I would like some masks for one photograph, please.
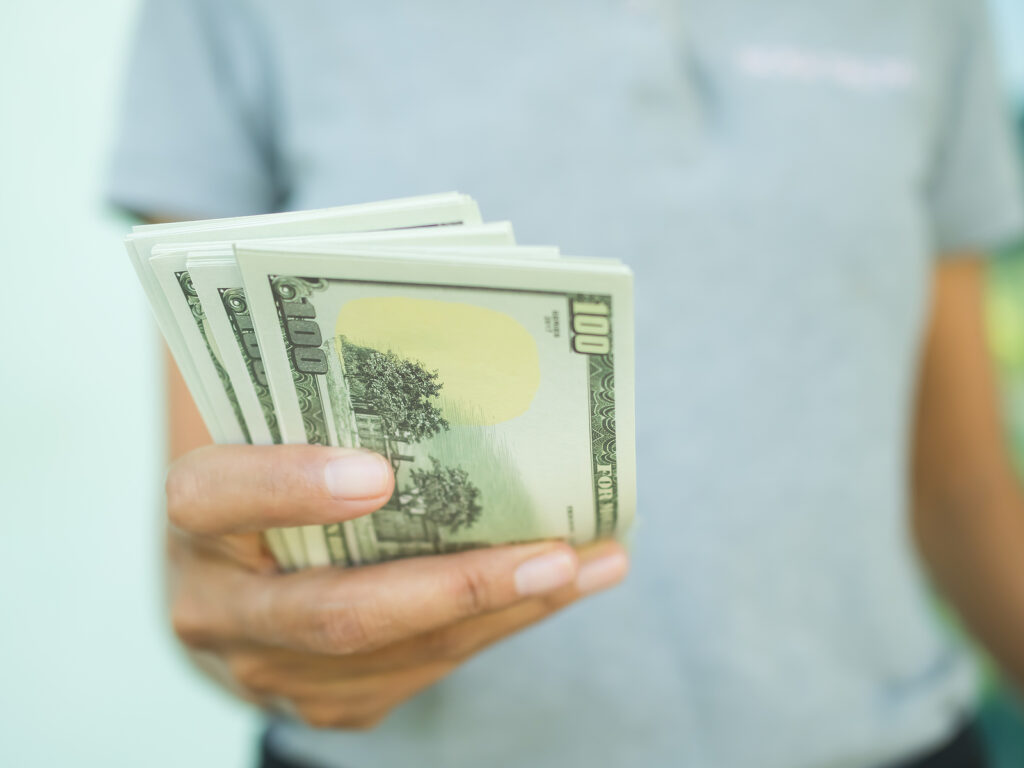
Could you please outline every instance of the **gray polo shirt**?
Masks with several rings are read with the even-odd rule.
[[[655,766],[773,768],[868,766],[912,754],[944,739],[971,708],[973,675],[965,656],[937,625],[908,535],[908,431],[936,252],[993,244],[1022,227],[1018,170],[995,76],[983,7],[979,0],[690,0],[436,0],[150,0],[143,9],[111,184],[114,201],[146,213],[210,217],[332,205],[455,189],[474,194],[489,219],[513,219],[521,243],[557,243],[569,254],[621,257],[636,271],[639,503],[633,573],[627,583],[483,653],[368,733],[319,732],[281,722],[272,733],[279,750],[323,766]]]

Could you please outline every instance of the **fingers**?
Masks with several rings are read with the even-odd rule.
[[[590,545],[579,551],[579,574],[572,584],[546,595],[517,603],[498,611],[470,618],[409,641],[410,648],[405,659],[429,664],[441,658],[459,663],[501,640],[545,619],[584,597],[607,589],[621,582],[628,572],[628,557],[619,542],[605,541]]]
[[[391,496],[394,485],[393,471],[385,458],[370,452],[348,449],[301,445],[273,446],[247,446],[215,445],[192,451],[173,464],[168,473],[166,484],[168,515],[172,525],[191,533],[209,535],[248,532],[280,526],[327,524],[365,515],[383,506]]]
[[[383,675],[418,666],[442,664],[455,665],[490,645],[547,617],[585,596],[610,587],[623,579],[628,567],[628,559],[617,542],[599,542],[579,551],[579,575],[574,583],[545,595],[520,601],[504,609],[473,617],[387,646],[371,652],[345,655],[320,655],[280,648],[250,647],[230,651],[238,666],[239,676],[261,688],[288,685],[293,692],[308,695],[327,686],[346,684],[354,678]]]
[[[281,576],[266,576],[243,571],[217,559],[197,559],[179,578],[178,599],[172,607],[177,632],[187,644],[200,645],[246,641],[317,653],[340,654],[364,652],[409,638],[475,615],[497,610],[529,597],[549,593],[574,582],[578,575],[578,554],[565,543],[543,542],[532,544],[478,550],[453,555],[418,558],[348,570],[319,569]]]
[[[331,579],[311,618],[314,622],[302,636],[309,644],[304,650],[338,653],[365,652],[425,633],[469,617],[501,609],[527,598],[552,592],[572,583],[578,575],[578,555],[565,543],[544,542],[536,544],[478,550],[450,556],[413,559],[356,570]]]
[[[566,586],[546,594],[517,602],[503,609],[472,617],[399,642],[371,653],[337,658],[332,668],[338,675],[375,674],[441,661],[459,663],[498,641],[539,622],[584,597],[614,586],[624,578],[628,570],[628,558],[620,544],[612,540],[592,544],[578,551],[579,571],[575,581]],[[296,666],[293,671],[301,678],[301,670]]]
[[[246,700],[284,705],[290,714],[316,727],[361,729],[374,726],[396,706],[451,672],[458,664],[489,645],[544,618],[585,596],[616,584],[625,576],[629,560],[616,542],[600,542],[580,550],[574,578],[569,583],[531,597],[515,600],[508,606],[454,622],[374,650],[337,655],[250,644],[232,644],[216,657],[219,679]],[[504,556],[516,550],[533,556],[519,564],[560,552],[560,545],[545,544],[505,549]],[[237,580],[273,581],[231,571]],[[224,564],[213,559],[206,568],[231,570]],[[215,570],[202,574],[207,583]]]
[[[269,700],[286,703],[288,713],[315,727],[358,729],[373,727],[397,706],[447,675],[470,655],[546,617],[586,595],[614,585],[624,577],[629,562],[618,543],[604,542],[580,551],[580,571],[574,583],[546,595],[521,601],[504,609],[471,618],[367,654],[337,656],[303,653],[285,649],[251,648],[229,652],[227,664],[235,686],[243,689],[250,700]]]

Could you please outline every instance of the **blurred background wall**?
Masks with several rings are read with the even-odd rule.
[[[136,2],[132,0],[3,0],[0,9],[0,242],[4,322],[0,352],[0,424],[2,428],[0,499],[4,525],[0,540],[0,766],[249,766],[259,718],[211,690],[183,664],[164,628],[160,595],[158,504],[160,499],[163,433],[157,335],[119,240],[129,225],[103,206],[102,185],[126,43]],[[1007,252],[993,268],[991,314],[994,343],[1004,370],[1012,428],[1024,471],[1024,253]],[[986,692],[985,727],[999,755],[999,768],[1024,767],[1024,723],[1014,699],[993,675]],[[1006,59],[1008,93],[1024,106],[1024,0],[993,0]]]
[[[163,439],[157,332],[120,241],[128,225],[103,207],[102,186],[127,38],[135,5],[134,0],[2,0],[0,8],[0,244],[5,318],[0,355],[0,402],[2,430],[0,568],[0,766],[96,767],[249,766],[257,720],[253,714],[208,689],[180,660],[163,626],[160,595],[158,502],[162,485]]]

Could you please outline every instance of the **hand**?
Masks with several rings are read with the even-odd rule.
[[[172,466],[167,479],[169,589],[173,629],[201,667],[236,695],[264,706],[289,712],[316,727],[368,729],[380,721],[396,706],[439,679],[481,649],[565,607],[583,595],[614,585],[624,577],[629,561],[617,542],[598,542],[577,552],[562,542],[542,542],[400,561],[345,570],[321,568],[289,574],[279,573],[259,534],[270,527],[333,523],[368,514],[390,499],[394,480],[388,462],[375,454],[352,450],[296,445],[292,446],[211,446],[190,452]]]

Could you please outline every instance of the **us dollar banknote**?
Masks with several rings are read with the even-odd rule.
[[[182,290],[187,303],[198,299],[199,307],[188,307],[199,329],[185,328],[182,334],[193,356],[209,356],[197,367],[206,389],[223,388],[226,401],[245,427],[246,440],[259,444],[282,443],[264,363],[245,291],[232,249],[205,245],[193,247],[187,260],[187,290]],[[364,247],[420,245],[427,248],[444,243],[458,245],[510,245],[515,242],[511,226],[506,221],[491,224],[416,226],[393,230],[308,237],[271,239],[267,242],[290,243],[294,246],[337,243],[360,244]],[[268,540],[278,559],[290,561],[294,566],[327,564],[324,531],[318,527],[280,529],[269,533]],[[174,282],[182,280],[177,252],[171,252],[175,261],[168,267],[160,267],[161,256],[152,260],[155,271],[173,291]],[[179,322],[189,322],[177,295],[171,298],[172,309],[179,313]],[[524,249],[536,256],[557,257],[557,249]]]
[[[231,418],[215,388],[208,393],[182,334],[192,323],[182,321],[172,308],[179,294],[165,283],[161,284],[153,267],[153,258],[160,250],[191,243],[231,243],[250,238],[275,238],[444,225],[478,224],[482,220],[476,202],[459,192],[433,195],[315,210],[250,216],[238,218],[142,225],[134,227],[125,240],[126,250],[149,301],[156,321],[205,422],[217,442],[238,442],[238,436],[231,428]]]
[[[480,223],[480,213],[473,199],[457,193],[444,194],[327,209],[217,220],[138,226],[126,239],[126,247],[150,302],[166,341],[214,440],[223,443],[263,442],[252,438],[254,422],[246,419],[240,394],[235,388],[241,381],[226,374],[223,355],[210,331],[206,315],[209,306],[199,301],[186,260],[193,247],[204,252],[219,244],[250,238],[270,239],[294,236],[311,236],[390,229],[448,227]],[[304,541],[320,536],[320,529],[268,531],[266,539],[277,561],[287,568],[310,566]]]
[[[215,442],[303,443],[364,448],[385,455],[395,472],[396,490],[383,509],[367,517],[334,525],[282,528],[265,532],[268,546],[284,570],[331,564],[345,566],[543,538],[561,538],[577,544],[627,532],[635,512],[632,291],[630,271],[616,260],[563,258],[555,247],[516,247],[509,223],[482,224],[477,204],[465,194],[448,193],[329,209],[136,227],[125,244],[171,351]]]
[[[367,448],[387,457],[396,475],[395,492],[383,509],[349,524],[324,527],[325,552],[309,552],[314,562],[325,555],[332,564],[351,565],[542,538],[560,538],[579,543],[623,532],[632,521],[635,507],[631,277],[623,265],[559,259],[527,264],[510,249],[451,249],[446,253],[394,255],[384,260],[348,247],[317,254],[244,246],[236,249],[284,441]]]
[[[248,433],[256,444],[280,443],[281,439],[258,339],[232,247],[204,247],[190,250],[187,267],[191,285],[200,302],[203,321],[212,336],[211,356],[216,356],[224,370]],[[394,248],[450,246],[514,246],[514,237],[510,223],[499,223],[462,226],[420,226],[394,230],[309,237],[271,239],[268,243],[298,248],[342,244]]]

